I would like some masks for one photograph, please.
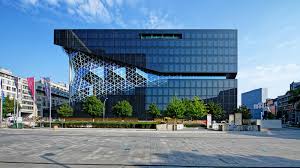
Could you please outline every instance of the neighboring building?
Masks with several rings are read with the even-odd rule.
[[[292,90],[299,89],[300,87],[300,82],[292,82],[290,85],[290,90]]]
[[[291,98],[291,94],[288,92],[284,95],[278,96],[277,99],[278,100],[277,103],[278,104],[277,111],[280,115],[281,116],[284,123],[290,122],[291,123],[299,123],[300,121],[300,111],[297,111],[293,106],[293,104],[289,103],[289,99]],[[292,90],[299,89],[300,87],[300,82],[292,82],[290,85],[290,91]]]
[[[0,79],[2,80],[2,84],[4,95],[6,98],[8,96],[13,99],[14,97],[19,103],[21,108],[19,110],[19,116],[21,116],[24,118],[30,118],[36,116],[37,116],[34,103],[34,99],[31,92],[30,91],[29,92],[27,79],[21,78],[17,76],[13,75],[14,74],[10,71],[5,69],[0,69]],[[18,97],[17,94],[17,87],[15,87],[18,86]],[[18,81],[17,85],[14,82]]]
[[[292,113],[293,109],[292,104],[291,105],[288,101],[290,97],[290,94],[288,93],[284,94],[286,95],[278,96],[277,98],[278,102],[277,111],[282,117],[283,122],[286,123],[288,121],[294,120],[293,119],[292,115],[288,115]]]
[[[264,103],[268,96],[268,92],[267,88],[261,88],[253,90],[243,93],[242,93],[241,97],[242,101],[242,105],[244,105],[250,110],[252,117],[252,119],[262,119],[262,116],[265,108]]]
[[[16,76],[12,74],[12,72],[5,69],[0,69],[0,80],[2,80],[3,92],[5,97],[9,96],[11,99],[16,98],[17,100],[17,91],[15,81],[18,81],[18,89],[19,87],[18,96],[18,101],[21,107],[19,110],[20,114],[23,118],[30,118],[38,116],[43,116],[49,116],[49,101],[45,95],[44,90],[44,86],[40,80],[35,82],[35,93],[36,103],[34,103],[34,98],[28,88],[28,84],[27,79],[21,78]],[[55,118],[55,113],[58,106],[64,103],[69,103],[69,87],[65,84],[59,83],[55,83],[51,82],[52,108],[53,113]],[[45,112],[45,115],[43,113],[41,112]]]
[[[89,96],[94,95],[102,100],[107,97],[106,109],[105,113],[107,117],[113,117],[114,115],[111,111],[112,106],[120,100],[128,100],[133,106],[133,116],[145,119],[150,118],[146,112],[151,103],[156,103],[161,110],[165,109],[167,105],[174,96],[181,98],[191,98],[195,96],[201,97],[205,102],[214,101],[221,104],[224,109],[227,113],[232,112],[237,106],[237,79],[235,79],[237,72],[237,30],[223,29],[154,29],[142,29],[120,30],[116,29],[86,30],[66,30],[54,30],[54,43],[64,48],[69,57],[70,73],[70,100],[74,105],[83,100]],[[84,116],[84,113],[75,113],[76,116]]]
[[[264,104],[264,111],[265,113],[263,114],[267,114],[269,112],[275,115],[276,117],[277,112],[276,114],[277,102],[277,98],[275,99],[268,99],[270,98],[266,99],[265,103]]]
[[[52,104],[51,111],[53,112],[51,116],[55,118],[57,115],[56,111],[59,106],[65,103],[69,103],[69,89],[67,85],[62,83],[56,83],[50,82],[51,88],[51,96]],[[45,94],[44,85],[41,80],[35,82],[36,86],[36,102],[39,116],[44,117],[49,117],[49,100]]]

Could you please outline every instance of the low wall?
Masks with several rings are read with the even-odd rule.
[[[159,131],[170,131],[174,130],[174,124],[157,124],[156,126],[156,130]],[[176,124],[176,130],[180,130],[183,129],[184,125],[183,127],[183,124]]]
[[[261,129],[267,129],[278,128],[282,128],[282,121],[280,120],[257,120],[257,125],[260,125]]]
[[[226,124],[224,125],[223,126],[222,131],[259,131],[259,126],[257,125],[230,125]]]
[[[177,125],[177,130],[181,130],[185,127],[184,126],[183,124],[177,124],[176,127]]]
[[[226,125],[222,123],[213,123],[212,125],[212,129],[218,131],[222,131],[223,127],[223,125]]]
[[[177,124],[178,123],[189,124],[194,124],[205,125],[207,124],[207,120],[188,120],[180,119],[176,119]],[[155,122],[159,122],[166,121],[162,118],[156,118],[152,120]],[[175,119],[171,119],[173,118],[167,120],[167,122],[171,124],[175,122]]]
[[[156,126],[156,130],[159,131],[172,131],[173,129],[173,125],[169,124],[157,124]]]
[[[221,131],[259,131],[259,126],[255,125],[231,125],[224,123],[215,123],[212,125],[212,129],[214,130]]]

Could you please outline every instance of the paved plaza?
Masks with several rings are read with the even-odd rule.
[[[252,167],[263,166],[265,167],[300,166],[300,130],[286,129],[262,132],[216,132],[212,131],[191,129],[183,131],[173,132],[159,132],[152,130],[109,129],[60,129],[56,130],[44,129],[25,129],[21,130],[11,129],[0,129],[0,168],[13,167],[23,167],[27,168],[44,167],[66,168],[73,167],[79,168],[94,167],[242,167]]]

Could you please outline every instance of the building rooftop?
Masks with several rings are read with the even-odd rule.
[[[9,69],[1,68],[0,66],[0,72],[3,73],[7,74],[8,75],[13,75],[12,71],[8,70]]]

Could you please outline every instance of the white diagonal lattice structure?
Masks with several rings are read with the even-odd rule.
[[[120,65],[111,61],[107,61],[102,58],[104,57],[96,57],[80,52],[70,51],[72,52],[67,52],[70,59],[72,78],[70,82],[70,102],[77,102],[82,100],[89,96],[94,95],[98,97],[105,95],[134,95],[136,87],[157,86],[167,81],[163,80],[159,80],[163,78],[163,77],[147,73],[137,68],[132,66],[128,66]]]

